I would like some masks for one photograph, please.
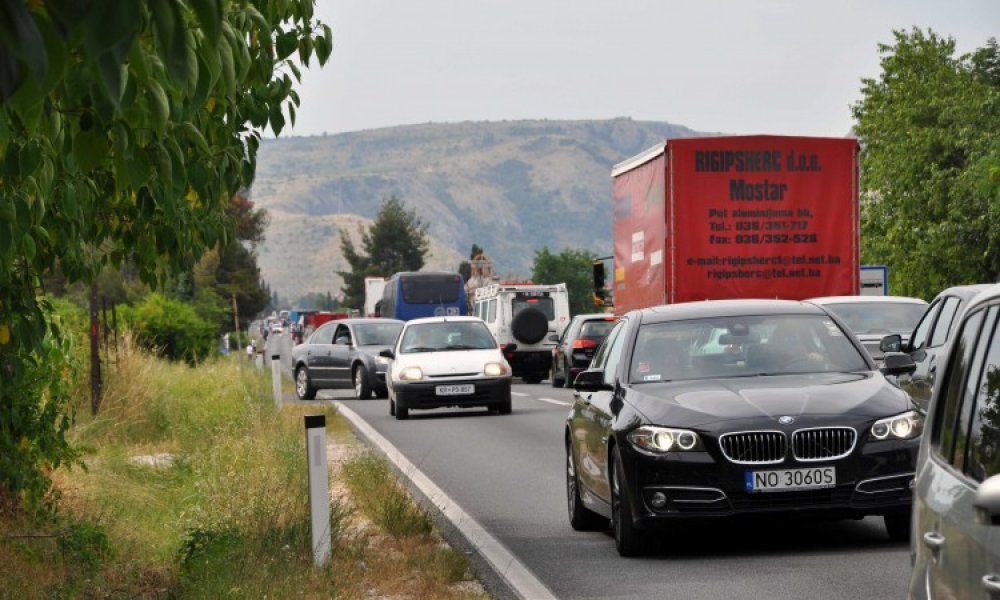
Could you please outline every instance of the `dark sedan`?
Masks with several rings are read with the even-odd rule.
[[[373,393],[380,398],[388,397],[385,374],[388,360],[379,356],[379,352],[389,348],[394,344],[404,323],[394,319],[378,319],[362,318],[330,321],[321,326],[302,343],[293,348],[292,361],[297,396],[301,399],[313,399],[319,389],[354,389],[356,399],[369,399]]]
[[[553,387],[571,387],[575,376],[588,367],[597,347],[614,325],[616,318],[612,315],[604,313],[593,313],[591,314],[579,314],[573,317],[561,336],[557,340],[556,346],[553,350],[552,369],[550,380]]]
[[[902,540],[909,535],[911,487],[923,416],[906,393],[886,380],[885,373],[899,374],[913,370],[913,361],[903,354],[889,354],[881,372],[848,328],[836,317],[814,304],[776,300],[726,300],[661,306],[627,313],[611,331],[590,366],[575,379],[575,402],[566,426],[568,508],[571,525],[580,530],[604,527],[610,518],[617,549],[622,556],[642,554],[650,531],[677,519],[730,517],[736,515],[795,513],[840,518],[883,515],[889,537]]]

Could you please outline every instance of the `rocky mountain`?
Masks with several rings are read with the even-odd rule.
[[[358,248],[361,228],[368,228],[383,199],[394,193],[428,225],[432,243],[426,267],[454,271],[476,243],[493,259],[498,273],[511,277],[529,277],[535,250],[589,249],[599,255],[611,254],[611,166],[669,138],[702,135],[685,127],[662,122],[643,122],[622,118],[603,121],[516,121],[413,125],[342,134],[265,140],[260,147],[256,180],[251,195],[257,206],[267,209],[272,219],[258,257],[263,277],[281,297],[293,300],[308,292],[339,294],[342,282],[335,272],[348,269],[340,251],[340,230],[348,232]]]

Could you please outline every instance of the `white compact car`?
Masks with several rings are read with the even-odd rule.
[[[410,409],[427,409],[449,407],[485,407],[500,414],[509,414],[511,410],[511,369],[504,357],[495,338],[481,319],[473,317],[454,316],[416,319],[406,322],[393,349],[381,351],[380,356],[390,359],[387,381],[390,404],[389,413],[400,420],[408,418]]]

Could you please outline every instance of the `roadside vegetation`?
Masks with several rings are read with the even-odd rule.
[[[80,403],[80,416],[66,436],[81,452],[82,466],[52,472],[53,492],[60,496],[59,508],[46,515],[30,514],[9,503],[0,509],[0,598],[124,598],[311,597],[478,598],[487,596],[471,575],[465,556],[450,549],[435,535],[428,514],[413,501],[383,459],[361,449],[343,420],[323,405],[286,404],[279,414],[273,405],[268,371],[249,367],[236,356],[215,358],[193,369],[183,362],[169,362],[132,347],[119,353],[119,363],[108,371],[101,413],[94,418]],[[312,561],[303,415],[322,412],[327,414],[332,496],[330,525],[333,551],[331,565],[315,569]]]

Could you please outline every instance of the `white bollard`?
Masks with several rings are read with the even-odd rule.
[[[326,450],[325,415],[306,415],[305,420],[311,523],[312,545],[315,566],[322,566],[329,561],[331,552],[330,513],[330,503],[327,454]]]
[[[281,372],[280,367],[280,355],[271,355],[272,364],[272,380],[274,400],[276,409],[280,411],[283,405]]]

